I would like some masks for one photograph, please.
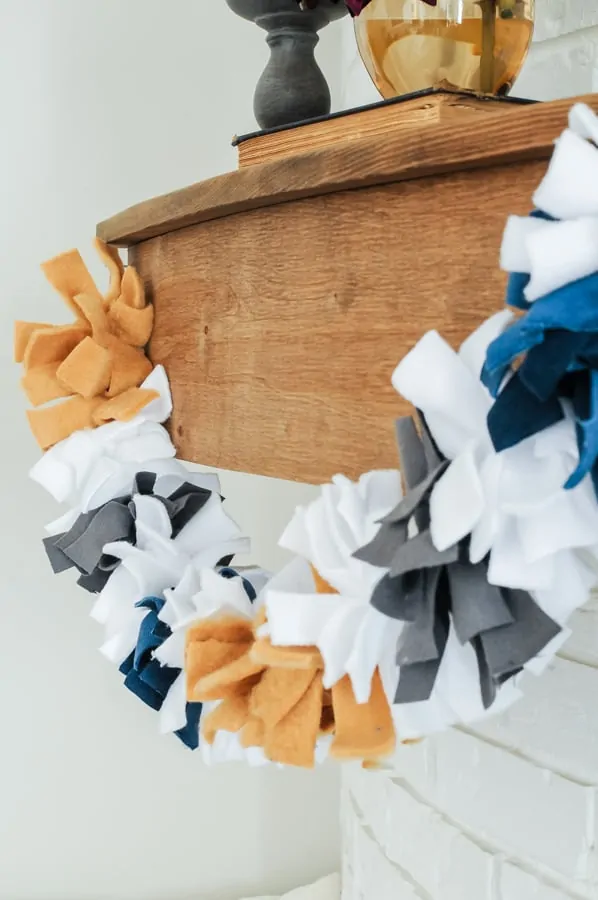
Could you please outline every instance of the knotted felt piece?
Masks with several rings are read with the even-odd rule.
[[[157,474],[150,472],[140,472],[135,476],[132,494],[109,501],[103,505],[79,516],[75,523],[67,532],[46,538],[44,544],[53,569],[56,574],[74,566],[81,574],[77,583],[90,592],[97,593],[104,587],[113,571],[120,564],[120,560],[103,551],[106,544],[124,541],[133,544],[136,540],[137,497],[142,496],[155,496],[163,506],[170,520],[172,539],[176,538],[181,531],[206,504],[211,495],[211,491],[187,481],[176,487],[172,493],[165,495],[155,493]]]
[[[95,247],[110,273],[110,286],[105,296],[100,293],[78,251],[72,250],[43,264],[42,269],[51,285],[58,291],[75,316],[73,324],[57,326],[20,321],[15,323],[14,360],[23,364],[22,386],[35,409],[27,411],[31,429],[41,448],[46,450],[80,429],[95,427],[112,420],[129,421],[157,396],[154,390],[139,387],[150,373],[152,366],[143,349],[149,340],[153,325],[153,306],[146,303],[141,279],[133,267],[124,268],[117,250],[96,239]]]
[[[507,224],[501,254],[501,266],[511,273],[506,302],[525,311],[524,315],[493,341],[489,348],[481,378],[496,399],[488,418],[489,431],[497,451],[512,447],[562,419],[572,408],[578,435],[579,463],[566,482],[566,488],[574,488],[590,471],[598,491],[598,313],[598,191],[591,189],[598,175],[598,149],[585,138],[596,137],[598,121],[589,107],[579,104],[570,111],[570,128],[559,138],[549,169],[533,199],[539,211],[528,219],[512,217]]]
[[[177,732],[186,722],[188,704],[186,697],[185,676],[183,672],[186,630],[195,622],[218,612],[236,613],[248,618],[252,616],[252,605],[269,576],[263,570],[254,568],[238,571],[228,566],[217,570],[205,568],[199,571],[190,566],[176,588],[164,590],[165,602],[159,612],[160,619],[168,629],[169,636],[155,651],[154,657],[163,665],[176,669],[180,673],[161,709],[161,733]]]
[[[432,540],[437,550],[445,550],[471,534],[469,556],[471,563],[479,563],[489,555],[488,580],[495,585],[530,591],[548,615],[563,626],[573,610],[585,603],[596,576],[581,559],[580,552],[594,556],[598,529],[598,510],[590,479],[586,478],[575,489],[565,490],[563,486],[579,462],[574,423],[567,417],[544,431],[500,453],[495,452],[486,423],[493,401],[478,377],[489,345],[511,317],[507,310],[490,318],[465,341],[457,354],[436,332],[428,332],[399,364],[393,376],[394,387],[423,414],[437,447],[450,463],[434,487],[430,499]]]
[[[167,700],[176,681],[181,676],[181,668],[175,668],[161,664],[157,657],[157,651],[171,635],[170,628],[158,618],[165,601],[161,598],[146,598],[135,605],[139,608],[148,610],[141,623],[137,644],[134,651],[119,667],[119,671],[125,675],[124,685],[154,710],[161,710]],[[183,722],[172,732],[191,750],[197,749],[199,742],[199,722],[202,708],[200,703],[185,703],[182,716]]]
[[[378,758],[393,751],[395,740],[391,714],[379,673],[374,674],[369,703],[357,705],[348,677],[344,677],[327,692],[322,685],[323,662],[316,647],[276,647],[267,639],[257,637],[257,633],[265,618],[265,612],[259,609],[254,617],[222,614],[199,621],[186,632],[186,665],[188,700],[219,701],[201,720],[202,737],[208,745],[213,744],[221,731],[236,734],[242,747],[259,751],[270,762],[311,768],[318,759],[318,747],[330,745],[330,755],[340,759]]]
[[[69,505],[69,511],[54,523],[47,526],[49,533],[54,534],[69,528],[80,514],[100,506],[114,497],[130,493],[136,473],[141,470],[177,474],[185,471],[181,463],[174,460],[175,449],[162,423],[168,419],[172,410],[172,403],[168,381],[163,366],[157,366],[142,384],[144,389],[156,391],[159,396],[145,407],[138,416],[128,422],[112,422],[95,428],[76,432],[47,451],[30,471],[30,477],[51,494],[56,501]]]
[[[547,616],[527,592],[490,585],[487,578],[487,559],[473,565],[469,558],[469,539],[464,539],[440,551],[434,546],[430,526],[430,496],[449,464],[435,445],[424,419],[420,416],[421,438],[411,418],[400,419],[396,426],[406,495],[392,512],[382,520],[382,526],[373,540],[355,554],[357,558],[388,570],[376,586],[370,601],[384,615],[405,623],[398,642],[399,679],[395,699],[397,704],[425,701],[431,697],[452,627],[461,644],[471,643],[477,657],[482,700],[485,708],[492,706],[499,686],[515,675],[560,633],[560,627]]]
[[[260,635],[269,634],[273,644],[280,646],[316,646],[320,652],[324,663],[323,685],[328,690],[344,676],[348,675],[358,703],[365,703],[369,700],[374,672],[396,643],[400,626],[391,625],[368,602],[380,573],[376,568],[354,557],[354,552],[373,538],[379,528],[379,519],[397,503],[400,496],[399,472],[393,470],[368,472],[355,483],[343,476],[335,476],[331,484],[324,485],[318,498],[305,508],[299,506],[279,542],[280,546],[291,551],[311,564],[317,574],[315,591],[312,577],[304,578],[304,568],[295,561],[269,583],[265,595],[268,624],[260,631]]]
[[[105,641],[100,651],[116,665],[120,665],[134,648],[139,630],[140,612],[135,604],[148,596],[162,596],[165,590],[177,587],[186,578],[191,580],[193,571],[198,572],[205,568],[213,568],[224,560],[228,561],[237,553],[249,552],[249,542],[223,508],[221,495],[212,490],[207,501],[174,538],[172,521],[162,500],[155,496],[139,494],[135,496],[135,517],[136,539],[134,544],[123,540],[104,545],[104,553],[121,561],[96,599],[91,615],[105,626]],[[197,479],[206,479],[205,475],[188,473],[190,483],[202,485]]]

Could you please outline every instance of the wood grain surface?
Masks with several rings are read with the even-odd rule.
[[[450,124],[434,125],[404,134],[379,136],[319,150],[293,158],[245,168],[139,204],[98,225],[98,235],[108,242],[121,246],[128,246],[174,230],[243,212],[310,197],[347,190],[429,177],[434,175],[504,164],[512,167],[521,161],[548,159],[554,139],[565,125],[572,100],[560,100],[514,110],[499,116],[468,117]],[[578,98],[598,109],[598,94]]]
[[[394,366],[427,329],[436,328],[455,346],[487,316],[503,307],[504,276],[498,270],[499,247],[506,214],[528,212],[531,194],[544,173],[544,161],[511,161],[507,164],[328,194],[204,222],[136,244],[130,252],[155,303],[156,319],[150,350],[153,361],[166,366],[175,400],[171,431],[181,458],[215,466],[315,483],[325,481],[338,471],[354,477],[371,468],[395,466],[394,419],[410,411],[389,384]],[[562,124],[563,107],[551,134],[553,138]],[[501,115],[501,130],[507,144],[512,144]]]

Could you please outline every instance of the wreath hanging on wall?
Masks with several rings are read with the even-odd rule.
[[[569,616],[586,603],[598,573],[598,119],[587,106],[576,105],[534,199],[532,214],[507,220],[500,265],[509,273],[506,308],[488,319],[455,351],[434,330],[426,334],[394,370],[393,386],[418,412],[396,423],[400,470],[366,472],[356,483],[337,475],[312,504],[298,508],[279,543],[294,554],[292,562],[274,576],[258,568],[235,568],[234,557],[249,550],[249,541],[227,514],[216,475],[191,473],[179,460],[164,425],[172,407],[166,371],[145,356],[154,316],[134,267],[124,267],[117,251],[96,240],[96,247],[110,274],[108,291],[101,294],[77,250],[45,263],[42,270],[74,315],[71,325],[16,322],[15,359],[22,364],[30,427],[44,453],[30,475],[67,509],[46,527],[45,549],[54,573],[74,570],[81,587],[94,596],[91,614],[105,629],[100,652],[121,671],[125,687],[159,714],[160,727],[211,762],[230,760],[310,767],[325,759],[375,761],[392,754],[397,744],[504,711],[525,691],[526,673],[540,675],[567,638]]]

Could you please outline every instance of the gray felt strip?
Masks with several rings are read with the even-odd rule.
[[[397,549],[390,566],[390,575],[394,577],[403,574],[431,568],[455,562],[459,559],[459,545],[454,545],[441,552],[436,550],[433,544],[430,531],[424,531],[416,535]]]
[[[399,637],[397,647],[397,663],[402,666],[438,659],[443,648],[438,646],[435,633],[436,613],[436,597],[441,569],[437,568],[427,571],[420,580],[422,584],[422,601],[418,616],[415,622],[407,624]]]
[[[483,562],[476,565],[460,563],[456,563],[448,568],[451,596],[451,609],[455,630],[460,643],[466,644],[481,633],[506,625],[511,624],[514,620],[509,608],[503,599],[500,588],[488,583],[487,574],[487,565]]]

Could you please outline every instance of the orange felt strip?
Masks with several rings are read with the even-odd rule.
[[[142,280],[136,269],[132,266],[127,266],[123,276],[120,298],[123,304],[133,309],[141,310],[146,306],[144,286]]]
[[[255,687],[251,697],[250,708],[252,715],[261,719],[264,723],[267,731],[283,719],[298,702],[305,693],[314,678],[316,670],[295,670],[271,668],[265,671],[260,681]],[[318,713],[318,722],[321,717]]]
[[[195,697],[202,702],[220,699],[239,689],[239,686],[249,682],[256,683],[256,676],[260,675],[264,668],[262,665],[255,664],[251,659],[248,651],[243,655],[233,662],[202,678],[197,682],[194,692]]]
[[[109,421],[129,421],[139,414],[143,408],[153,400],[159,398],[159,393],[153,390],[138,388],[132,388],[116,397],[109,400],[102,401],[94,408],[92,425],[98,426]]]
[[[322,577],[314,566],[310,564],[310,566],[314,580],[317,593],[328,594],[338,594],[338,591],[334,588]]]
[[[74,349],[59,367],[56,374],[59,382],[73,394],[77,394],[85,398],[90,398],[104,393],[107,389],[110,382],[112,363],[111,354],[91,337],[85,337]]]
[[[293,647],[273,646],[269,638],[257,639],[251,650],[251,656],[254,662],[267,666],[291,669],[309,669],[324,668],[323,660],[320,652],[317,647]]]
[[[251,622],[244,617],[230,616],[220,616],[216,618],[209,618],[199,621],[188,629],[186,638],[187,644],[197,641],[212,639],[228,643],[237,643],[242,642],[248,644],[253,640]]]
[[[112,335],[106,335],[98,340],[111,353],[112,365],[112,373],[108,393],[108,397],[115,397],[127,390],[141,384],[148,376],[152,370],[152,364],[145,354],[139,349],[128,345]]]
[[[254,617],[253,622],[253,634],[257,636],[257,632],[262,625],[266,624],[267,620],[266,608],[263,604],[257,611]]]
[[[45,450],[69,436],[75,431],[87,428],[92,426],[93,413],[101,401],[96,398],[90,400],[79,397],[72,397],[62,403],[52,406],[26,411],[32,432],[41,448]]]
[[[43,366],[38,366],[26,372],[21,381],[21,385],[32,405],[36,407],[57,399],[70,396],[70,390],[61,385],[56,376],[58,363],[54,362]]]
[[[390,707],[382,683],[378,669],[376,669],[372,681],[372,689],[369,701],[364,704],[357,704],[349,676],[344,676],[332,689],[332,695],[336,732],[330,751],[331,756],[337,759],[374,759],[388,755],[394,751],[396,742],[395,731]]]
[[[57,256],[47,261],[41,265],[42,270],[50,283],[61,295],[77,317],[79,313],[78,307],[74,300],[77,295],[84,294],[93,297],[102,302],[102,297],[95,284],[78,250],[74,249]]]
[[[17,321],[14,324],[14,361],[18,363],[22,363],[24,359],[26,349],[32,334],[38,330],[46,330],[54,327],[52,324],[31,322]]]
[[[227,643],[213,639],[191,642],[187,639],[185,651],[185,666],[187,690],[187,698],[189,702],[195,702],[197,686],[202,679],[233,662],[245,653],[247,649],[246,645],[241,644]]]
[[[104,308],[102,300],[93,295],[85,294],[79,294],[74,298],[74,302],[77,307],[79,316],[82,316],[89,323],[93,337],[97,340],[101,340],[105,335],[109,334],[109,324],[107,314]]]
[[[312,680],[299,701],[279,723],[272,730],[267,728],[264,743],[264,752],[271,761],[306,768],[313,768],[315,764],[315,747],[319,731],[322,705],[322,672],[313,673]]]
[[[109,271],[110,279],[108,290],[104,296],[104,302],[106,306],[110,306],[115,299],[120,295],[123,273],[124,273],[124,265],[117,248],[107,244],[97,236],[93,243],[95,249],[103,263]]]
[[[52,362],[62,362],[77,345],[90,332],[87,323],[79,321],[70,325],[58,326],[52,326],[33,331],[31,335],[24,353],[23,364],[26,371],[38,366],[46,365]]]
[[[335,728],[334,711],[332,705],[332,696],[330,690],[324,690],[322,700],[322,710],[320,724],[320,734],[332,734]]]
[[[202,734],[208,743],[212,744],[218,731],[239,732],[247,723],[249,715],[249,698],[247,693],[239,693],[224,700],[207,716],[202,716],[201,722]]]
[[[250,715],[242,730],[240,737],[241,746],[245,748],[256,747],[262,747],[265,739],[265,729],[263,721]]]
[[[144,347],[150,339],[153,327],[154,317],[154,309],[151,304],[141,309],[136,309],[126,305],[120,297],[112,305],[110,309],[110,321],[113,333],[128,344],[137,347]]]

